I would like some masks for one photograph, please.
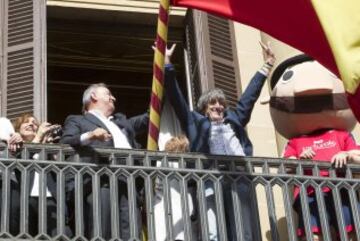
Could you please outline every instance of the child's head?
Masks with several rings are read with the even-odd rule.
[[[188,152],[189,150],[189,142],[187,138],[183,135],[179,135],[181,136],[173,137],[165,143],[165,151],[170,152]]]

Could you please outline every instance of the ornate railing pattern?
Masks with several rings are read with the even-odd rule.
[[[183,240],[246,240],[249,234],[253,240],[264,240],[263,233],[266,231],[269,240],[297,240],[297,216],[293,210],[293,190],[296,185],[300,190],[300,204],[303,211],[306,239],[312,240],[309,213],[307,190],[309,186],[314,188],[321,220],[321,229],[325,240],[348,240],[341,209],[344,192],[350,201],[357,239],[360,240],[360,219],[358,206],[360,182],[356,177],[360,172],[360,166],[350,165],[340,170],[336,170],[328,163],[266,158],[245,158],[230,156],[209,156],[193,153],[179,154],[138,150],[99,149],[75,150],[69,146],[55,145],[34,145],[26,144],[16,156],[8,152],[5,145],[0,145],[1,214],[0,240],[24,239],[37,240],[142,240],[146,234],[147,240],[174,240],[183,232]],[[325,202],[322,192],[324,187],[331,189],[331,196],[334,202],[339,231],[334,237],[325,209]],[[101,211],[104,204],[110,207],[109,225],[110,233],[107,238],[102,227]],[[83,162],[77,151],[89,153],[88,163]],[[107,202],[100,192],[103,187],[109,188]],[[322,170],[329,170],[330,177],[319,177]],[[126,197],[127,212],[123,212],[122,196]],[[211,224],[215,222],[217,235],[212,236]],[[262,219],[269,223],[269,230],[264,230]],[[313,176],[304,175],[304,170],[312,170]],[[93,204],[90,208],[84,204],[89,198]],[[93,219],[92,231],[85,228]],[[129,221],[129,227],[122,227],[123,220]],[[210,206],[214,207],[214,216],[209,215]],[[50,210],[51,199],[55,202],[54,210]],[[55,214],[55,221],[52,225],[50,213]],[[279,210],[283,213],[282,222],[279,222]],[[262,192],[266,200],[259,200]],[[53,184],[53,192],[48,191]]]

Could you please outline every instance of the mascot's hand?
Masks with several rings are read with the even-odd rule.
[[[348,152],[343,151],[341,152],[340,152],[333,156],[331,160],[331,163],[335,165],[333,166],[336,168],[341,168],[346,165],[349,160],[349,156],[350,157]]]
[[[303,150],[299,157],[301,158],[299,159],[312,159],[315,155],[315,153],[311,147],[305,147],[307,148],[303,148]]]

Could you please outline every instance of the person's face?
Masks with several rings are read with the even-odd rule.
[[[107,116],[112,114],[115,108],[115,97],[111,94],[110,90],[104,87],[100,87],[95,90],[94,96],[96,100],[97,105],[102,112]]]
[[[25,141],[32,141],[34,138],[37,132],[39,125],[37,120],[33,117],[29,117],[25,122],[20,125],[19,133]]]
[[[224,116],[224,105],[217,100],[216,100],[212,102],[211,102],[207,105],[206,114],[212,122],[213,121],[220,122],[223,120]]]

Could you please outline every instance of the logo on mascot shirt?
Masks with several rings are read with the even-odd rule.
[[[336,146],[336,142],[332,140],[327,140],[329,141],[324,142],[324,140],[314,140],[312,146],[313,147],[304,147],[303,150],[305,150],[309,148],[311,148],[315,151],[317,150],[330,149],[335,147]]]

